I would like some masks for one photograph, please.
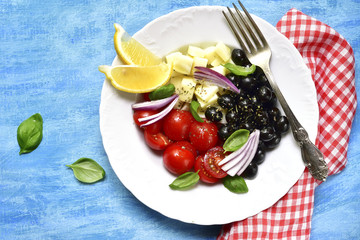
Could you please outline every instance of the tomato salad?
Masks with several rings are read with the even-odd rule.
[[[287,118],[283,116],[277,106],[277,100],[262,70],[249,62],[241,49],[234,49],[231,53],[230,63],[223,64],[228,73],[223,75],[207,67],[196,67],[193,76],[199,81],[210,81],[205,86],[209,92],[212,85],[221,86],[221,91],[216,92],[216,101],[212,101],[213,96],[207,97],[210,104],[203,103],[200,95],[182,96],[171,83],[152,92],[143,94],[144,102],[134,104],[134,122],[143,130],[145,143],[152,149],[158,151],[163,151],[163,165],[171,173],[178,176],[170,186],[173,189],[183,189],[196,184],[198,179],[207,184],[214,184],[221,182],[232,192],[241,193],[249,191],[243,178],[252,179],[257,175],[259,165],[264,161],[267,150],[275,148],[281,142],[281,136],[289,130],[289,124]]]

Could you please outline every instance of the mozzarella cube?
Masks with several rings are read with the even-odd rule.
[[[179,100],[183,102],[188,102],[188,103],[192,101],[196,85],[196,81],[194,78],[185,76],[184,78],[183,76],[181,83],[181,87],[179,95]]]
[[[228,69],[221,65],[211,68],[213,70],[225,76],[229,73],[231,72],[228,70]]]
[[[205,56],[203,56],[207,59],[208,59],[209,64],[210,63],[215,60],[215,59],[217,56],[216,52],[216,48],[215,46],[212,46],[208,47],[204,49],[205,53]]]
[[[195,57],[198,57],[203,58],[205,55],[205,51],[201,48],[194,46],[190,45],[188,48],[188,52],[187,50],[188,55]]]
[[[203,67],[207,67],[208,61],[208,59],[199,57],[194,57],[193,60],[194,60],[191,72],[191,74],[194,74],[195,68],[197,66]]]
[[[169,81],[169,83],[173,84],[175,87],[175,93],[179,95],[180,95],[181,90],[182,86],[181,84],[182,82],[183,75],[179,76],[173,77],[171,77]]]
[[[173,65],[174,69],[176,72],[188,75],[191,73],[193,62],[193,58],[189,56],[181,55],[176,55],[173,60]]]
[[[219,87],[215,85],[205,84],[198,84],[195,90],[195,94],[199,101],[200,98],[203,102],[207,102],[208,101],[218,92],[219,88]]]
[[[217,103],[218,97],[218,95],[216,94],[212,96],[208,101],[204,101],[198,98],[197,99],[199,103],[201,108],[205,110],[208,107]]]
[[[231,52],[230,48],[226,46],[223,42],[218,42],[215,47],[216,48],[215,51],[218,56],[225,62],[227,62],[231,57]]]
[[[164,58],[166,58],[166,62],[169,64],[173,63],[174,62],[174,58],[177,56],[182,55],[180,52],[175,52],[171,53]]]

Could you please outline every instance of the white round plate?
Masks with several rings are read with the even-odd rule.
[[[105,80],[102,91],[100,109],[100,127],[104,147],[112,167],[120,180],[131,193],[144,204],[168,217],[185,222],[204,225],[223,224],[243,219],[256,214],[276,203],[297,181],[302,174],[304,169],[300,151],[290,132],[284,136],[280,144],[275,150],[268,152],[264,163],[260,165],[257,177],[253,180],[246,180],[250,192],[243,194],[235,194],[226,189],[222,184],[210,185],[199,183],[193,189],[186,191],[175,191],[170,189],[169,184],[176,178],[163,167],[161,153],[153,151],[146,146],[142,133],[133,122],[131,104],[135,102],[135,94],[123,93],[113,88],[108,80]],[[201,6],[178,10],[161,17],[151,22],[133,36],[157,55],[163,56],[185,45],[204,42],[215,42],[222,41],[229,46],[237,48],[238,44],[221,11],[226,8],[217,6]],[[255,20],[270,44],[273,54],[271,66],[275,79],[293,111],[301,123],[308,131],[311,140],[314,141],[317,135],[318,109],[315,89],[310,72],[304,63],[302,57],[288,39],[281,34],[271,25],[258,17],[254,16]],[[115,58],[113,64],[120,64],[119,60]]]

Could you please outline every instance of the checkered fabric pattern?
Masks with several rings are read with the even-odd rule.
[[[290,9],[277,24],[276,28],[290,40],[300,52],[306,64],[310,68],[317,92],[320,115],[316,144],[323,153],[329,168],[329,174],[339,173],[346,165],[347,150],[350,132],[357,105],[355,87],[355,71],[353,50],[347,41],[333,29],[325,24],[294,9]],[[310,174],[306,168],[303,174],[295,185],[291,188],[287,194],[271,207],[245,220],[224,225],[217,240],[234,239],[310,239],[311,219],[313,210],[314,196],[314,189],[319,184]]]

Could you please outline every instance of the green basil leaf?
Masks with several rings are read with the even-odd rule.
[[[235,151],[241,148],[247,141],[249,137],[250,132],[246,129],[239,129],[231,134],[224,143],[223,145],[223,149],[226,151]]]
[[[19,153],[20,155],[24,153],[29,153],[36,149],[38,147],[42,140],[43,134],[43,121],[42,117],[38,112],[22,122],[19,126],[17,130],[17,140],[20,147],[20,151]]]
[[[79,181],[86,183],[93,183],[98,181],[104,178],[105,174],[105,172],[103,168],[95,161],[89,158],[80,158],[72,164],[70,165],[65,165],[68,167],[72,169],[75,176]]]
[[[231,72],[236,75],[241,76],[246,76],[255,72],[256,68],[256,66],[255,65],[251,65],[250,67],[239,66],[231,63],[227,63],[223,65],[226,68]]]
[[[181,190],[186,189],[194,185],[198,182],[200,178],[198,174],[198,172],[186,172],[178,177],[169,185],[171,189],[176,190]]]
[[[232,177],[228,175],[223,180],[223,185],[230,191],[236,193],[246,193],[248,192],[248,188],[246,183],[244,179],[240,176],[236,176]]]
[[[198,109],[200,105],[200,103],[196,101],[192,101],[190,105],[190,111],[192,115],[195,119],[196,121],[200,122],[204,122],[204,121],[199,115],[197,112]]]
[[[162,86],[158,88],[149,94],[150,101],[151,100],[158,100],[166,98],[172,96],[175,91],[175,86],[172,84],[167,84],[169,85]]]

